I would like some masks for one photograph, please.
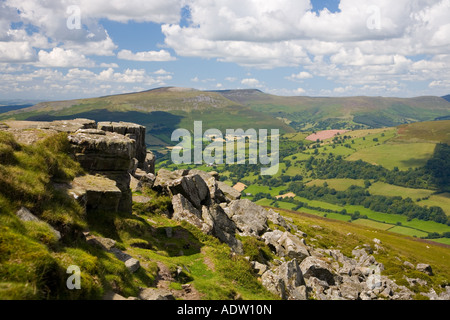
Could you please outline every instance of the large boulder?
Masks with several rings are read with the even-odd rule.
[[[250,235],[259,236],[267,230],[267,211],[262,207],[258,205],[247,199],[237,200],[231,201],[229,205],[224,209],[229,218],[234,221],[236,225],[238,230],[245,235]]]
[[[295,258],[300,262],[310,255],[310,253],[307,246],[296,236],[287,231],[283,232],[279,230],[273,230],[275,231],[265,232],[262,236],[262,238],[265,242],[278,256],[282,257]]]
[[[122,198],[122,193],[115,181],[100,175],[83,175],[85,176],[76,177],[68,188],[67,193],[83,205],[88,213],[92,211],[119,212],[119,205]]]
[[[208,207],[203,205],[202,215],[203,219],[211,228],[211,234],[213,235],[223,242],[229,245],[231,249],[235,252],[243,254],[243,246],[241,242],[235,238],[236,226],[234,222],[229,218],[220,205],[215,204]]]
[[[223,182],[219,181],[217,181],[217,185],[218,189],[222,192],[224,196],[223,200],[227,201],[225,202],[230,202],[234,200],[237,200],[241,198],[241,193],[237,190]]]
[[[199,175],[203,179],[207,186],[209,190],[210,196],[211,201],[217,203],[226,202],[226,198],[223,192],[219,187],[219,181],[217,181],[217,177],[213,174],[200,170],[195,169],[191,169],[188,173],[189,175],[194,174],[195,174]]]
[[[335,276],[331,267],[328,263],[318,257],[310,256],[303,260],[300,265],[304,278],[314,277],[320,280],[324,281],[329,285],[335,285]]]
[[[261,278],[262,283],[264,287],[274,294],[279,296],[285,300],[307,300],[307,293],[302,272],[296,259],[293,260],[283,263],[275,269],[264,272]]]
[[[187,170],[182,170],[170,171],[165,169],[161,169],[157,171],[156,177],[154,183],[153,188],[157,190],[157,191],[169,193],[168,185],[174,180],[178,179],[188,174],[190,172]]]
[[[295,258],[299,261],[303,261],[306,257],[310,256],[308,248],[297,236],[293,235],[289,232],[285,231],[278,241],[278,242],[283,249],[282,254],[287,257],[291,258]]]
[[[202,214],[198,209],[194,207],[192,203],[181,194],[177,194],[172,197],[173,214],[172,219],[179,221],[185,221],[201,229],[202,229],[203,225]]]
[[[70,142],[76,159],[85,170],[93,172],[110,171],[122,171],[127,172],[133,165],[133,158],[135,158],[136,149],[135,141],[125,136],[115,133],[92,129],[82,129],[68,136]]]
[[[420,263],[418,265],[417,263],[416,269],[421,272],[425,273],[429,275],[433,275],[432,267],[428,264]]]
[[[200,175],[196,174],[190,174],[169,182],[167,186],[173,196],[181,194],[193,204],[197,209],[201,210],[203,204],[207,204],[208,200],[210,199],[210,195],[208,187],[205,182]]]
[[[97,126],[99,130],[110,132],[117,133],[121,135],[126,136],[131,139],[135,140],[136,149],[135,153],[135,157],[139,163],[139,168],[143,169],[147,154],[145,139],[146,129],[145,127],[134,123],[120,122],[99,122]]]

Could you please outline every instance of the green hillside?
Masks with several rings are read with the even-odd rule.
[[[121,121],[137,123],[146,126],[147,130],[146,140],[149,147],[156,151],[164,152],[166,146],[173,145],[170,139],[172,132],[177,128],[185,128],[192,131],[194,121],[204,121],[204,130],[215,128],[220,130],[241,128],[245,130],[251,128],[279,129],[281,133],[295,132],[293,129],[282,121],[274,118],[269,114],[262,113],[228,99],[217,93],[200,91],[192,89],[176,88],[160,88],[143,92],[117,95],[95,98],[66,101],[43,102],[31,107],[10,112],[0,115],[0,120],[8,119],[41,121],[64,120],[76,118],[86,118],[98,121]]]
[[[248,106],[255,110],[266,113],[283,120],[298,130],[306,131],[332,129],[352,129],[389,127],[412,122],[432,120],[450,115],[450,103],[443,98],[437,97],[397,98],[373,97],[306,97],[302,96],[292,97],[284,97],[266,94],[258,90],[228,90],[219,92],[226,98]]]

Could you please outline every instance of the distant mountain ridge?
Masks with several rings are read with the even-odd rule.
[[[407,123],[447,119],[450,115],[450,102],[443,98],[435,96],[408,98],[358,96],[354,97],[331,97],[279,96],[265,93],[257,89],[248,89],[203,91],[191,88],[163,87],[140,92],[105,96],[94,98],[60,101],[42,102],[30,107],[1,114],[0,119],[33,120],[57,120],[83,117],[96,120],[125,121],[134,122],[146,126],[152,137],[148,136],[147,141],[163,145],[171,144],[170,135],[174,128],[181,127],[191,129],[194,121],[201,120],[211,128],[222,130],[229,128],[278,128],[283,133],[296,131],[309,131],[331,129],[355,129],[389,127]]]
[[[444,99],[445,99],[445,100],[450,102],[450,94],[445,96],[441,97]]]

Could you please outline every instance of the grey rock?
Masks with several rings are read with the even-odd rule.
[[[133,165],[133,158],[135,158],[136,152],[136,148],[135,141],[123,135],[115,133],[108,132],[105,134],[98,134],[82,133],[78,132],[78,133],[69,134],[68,139],[71,144],[73,153],[77,161],[80,162],[81,166],[88,171],[128,171]]]
[[[233,188],[225,183],[220,181],[217,181],[217,185],[219,190],[224,194],[225,198],[223,199],[227,202],[230,202],[234,200],[237,200],[241,198],[241,193],[237,190]]]
[[[175,300],[175,298],[172,293],[168,290],[164,289],[152,288],[147,288],[142,290],[139,294],[139,298],[142,300]]]
[[[177,194],[172,197],[172,204],[174,212],[172,219],[179,221],[186,221],[195,226],[201,229],[203,224],[201,211],[194,207],[192,203],[181,194]]]
[[[260,263],[257,261],[253,261],[251,262],[253,269],[255,269],[256,270],[258,275],[261,275],[268,270],[268,266],[264,264]]]
[[[418,265],[417,263],[416,270],[417,270],[421,272],[425,273],[429,275],[433,275],[433,272],[431,266],[429,264],[419,263]]]
[[[279,230],[275,230],[270,232],[265,232],[262,236],[266,243],[278,256],[283,257],[295,258],[300,262],[307,257],[310,256],[307,246],[296,236],[287,231],[283,232]]]
[[[286,221],[279,213],[274,211],[273,209],[269,209],[267,213],[267,217],[269,221],[270,221],[276,225],[280,226],[284,228],[289,231],[291,230],[291,228]]]
[[[62,239],[61,238],[61,233],[53,227],[48,223],[44,221],[41,220],[31,213],[27,208],[23,207],[21,207],[16,213],[20,220],[24,221],[28,221],[41,222],[45,224],[48,227],[58,240]]]
[[[407,261],[404,261],[403,265],[411,269],[414,269],[415,267],[413,264]]]
[[[223,242],[229,245],[234,252],[241,254],[243,253],[243,246],[240,240],[236,240],[235,234],[237,229],[235,223],[228,216],[220,205],[216,204],[208,207],[204,206],[202,210],[202,215],[204,223],[209,226],[210,233],[216,237]]]
[[[16,213],[17,216],[23,221],[40,221],[40,219],[33,215],[27,208],[23,207],[21,207]]]
[[[265,272],[262,276],[262,282],[263,286],[267,288],[271,292],[279,296],[284,300],[293,299],[297,299],[302,298],[302,294],[306,295],[304,289],[298,288],[299,287],[305,285],[305,284],[301,270],[296,259],[291,260],[291,261],[283,263],[274,270],[269,270]]]
[[[132,175],[133,178],[137,180],[137,182],[141,189],[144,185],[145,186],[149,188],[152,188],[156,179],[156,177],[154,174],[145,172],[144,170],[137,168]]]
[[[147,152],[146,148],[145,139],[146,127],[134,123],[118,122],[98,122],[97,128],[100,130],[119,134],[135,141],[135,157],[139,162],[138,166],[142,169],[146,158]]]
[[[207,203],[207,200],[210,199],[209,194],[209,190],[205,182],[200,175],[196,174],[192,174],[179,178],[168,183],[167,187],[168,187],[172,195],[182,194],[185,198],[189,200],[197,209],[201,210],[202,205]]]
[[[136,272],[140,267],[140,261],[134,258],[130,258],[125,261],[125,265],[128,270],[132,273]]]
[[[230,219],[234,221],[239,231],[246,235],[253,235],[258,236],[262,234],[267,228],[267,211],[262,207],[254,203],[247,199],[241,200],[235,200],[231,201],[229,205],[225,210],[226,213]]]
[[[300,267],[305,278],[314,277],[324,281],[330,285],[335,285],[335,276],[331,267],[329,264],[317,257],[310,256],[306,258],[301,262]]]

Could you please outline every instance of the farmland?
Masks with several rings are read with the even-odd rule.
[[[387,207],[378,205],[376,201],[395,201],[406,210],[415,210],[423,209],[425,215],[441,210],[441,214],[448,215],[450,200],[448,193],[440,193],[436,186],[431,185],[432,177],[423,176],[423,168],[434,155],[434,150],[439,140],[426,140],[417,138],[415,123],[407,126],[375,129],[352,130],[336,134],[328,139],[312,141],[306,139],[311,133],[305,132],[283,134],[280,138],[280,169],[277,175],[270,177],[261,177],[256,166],[224,166],[218,165],[204,169],[219,171],[222,180],[232,185],[240,181],[248,186],[243,192],[243,196],[252,200],[260,205],[310,214],[413,237],[424,238],[443,243],[448,242],[444,236],[450,232],[449,226],[418,215],[412,215],[404,211],[388,212],[384,211]],[[338,160],[340,170],[344,170],[343,177],[322,177],[318,166],[322,161],[324,166],[331,159]],[[368,206],[352,202],[352,196],[355,192],[362,195],[372,204]],[[440,121],[437,126],[440,136],[445,138],[445,131],[450,129],[450,121]],[[373,170],[373,174],[348,175],[345,170],[348,166],[354,170]],[[292,198],[279,197],[292,191],[296,196]],[[300,187],[300,195],[294,192]],[[170,161],[162,164],[170,166]]]

